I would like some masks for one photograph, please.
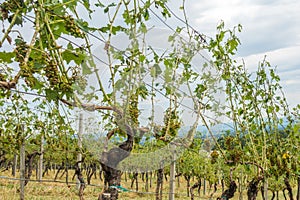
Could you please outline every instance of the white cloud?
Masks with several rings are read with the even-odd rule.
[[[288,100],[289,104],[293,107],[300,103],[299,101],[300,95],[300,62],[299,58],[300,46],[294,46],[278,49],[271,51],[265,52],[244,57],[239,57],[238,60],[243,59],[246,65],[250,72],[256,70],[260,60],[261,62],[266,55],[266,59],[272,66],[276,66],[278,75],[280,76],[281,80],[280,82],[283,87],[285,93]]]
[[[300,46],[300,14],[299,10],[300,6],[300,1],[296,0],[287,0],[283,1],[275,0],[235,0],[231,1],[213,0],[205,0],[201,1],[195,0],[188,0],[186,4],[187,11],[191,25],[200,32],[213,37],[215,33],[216,25],[223,19],[227,28],[231,28],[240,23],[243,27],[243,31],[238,35],[242,44],[238,50],[238,55],[239,59],[244,58],[247,67],[251,72],[257,68],[259,61],[262,61],[265,55],[270,63],[277,66],[277,70],[281,78],[281,83],[283,87],[290,105],[294,106],[299,103],[300,95],[300,91],[299,87],[300,81],[300,62],[299,58]]]
[[[291,69],[296,66],[300,66],[299,54],[300,50],[300,45],[296,46],[294,46],[282,48],[271,51],[267,51],[262,53],[254,54],[245,57],[241,57],[238,59],[244,59],[246,63],[246,64],[250,69],[256,68],[258,61],[262,60],[265,56],[267,56],[267,60],[273,65],[274,65],[278,66],[278,70],[281,72]]]
[[[227,27],[232,27],[240,23],[243,25],[244,29],[240,36],[243,44],[239,52],[242,55],[246,55],[263,52],[292,45],[300,40],[299,34],[300,30],[297,25],[300,23],[300,14],[299,12],[300,2],[295,0],[277,1],[251,1],[249,0],[245,1],[237,0],[231,1],[209,0],[202,1],[190,0],[186,4],[189,20],[194,27],[201,32],[211,36],[215,34],[215,26],[222,20],[224,20]]]

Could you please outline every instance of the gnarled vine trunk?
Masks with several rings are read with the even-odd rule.
[[[295,199],[293,197],[293,193],[292,188],[289,181],[289,174],[287,173],[285,178],[284,181],[284,182],[286,186],[287,191],[288,189],[288,193],[290,200],[291,200]]]
[[[190,188],[191,200],[194,200],[194,195],[195,197],[194,193],[194,189],[198,188],[198,193],[199,191],[200,186],[201,188],[201,179],[199,179],[198,182],[197,182]]]
[[[96,163],[93,163],[89,165],[86,173],[87,177],[87,184],[90,185],[91,183],[92,176],[94,175],[96,179],[96,173],[97,167]]]
[[[261,180],[262,180],[264,179],[260,176],[256,178],[253,178],[248,185],[247,196],[248,196],[248,200],[256,200],[259,189],[258,185]]]
[[[75,174],[77,177],[79,181],[79,194],[78,192],[79,198],[80,200],[84,200],[84,198],[83,193],[86,186],[85,187],[85,182],[83,177],[81,169],[79,165],[80,162],[82,162],[82,161],[78,161],[75,166]]]
[[[25,163],[25,186],[27,185],[31,177],[33,169],[33,164],[34,158],[37,156],[42,154],[36,151],[32,153],[27,155],[27,157]]]
[[[296,196],[297,200],[300,200],[300,177],[298,174],[297,181],[297,198]]]
[[[163,170],[164,172],[163,168],[159,169],[158,168],[157,175],[157,180],[156,193],[155,191],[156,196],[156,200],[162,200],[162,196],[163,184]]]
[[[136,172],[134,172],[133,175],[131,182],[131,188],[133,188],[134,182],[136,186],[135,190],[138,191],[138,173]]]
[[[190,182],[191,176],[187,175],[184,176],[184,177],[187,182],[187,187],[186,185],[187,189],[187,197],[191,196],[190,195]]]
[[[235,181],[231,181],[228,189],[223,192],[221,196],[222,197],[218,197],[217,200],[227,200],[232,198],[237,189],[237,183],[236,185]]]
[[[129,156],[133,146],[133,131],[128,130],[127,133],[127,140],[121,144],[117,147],[111,149],[107,152],[103,152],[102,154],[101,161],[101,166],[104,173],[104,180],[105,186],[104,191],[100,194],[98,199],[101,200],[114,200],[118,199],[118,192],[117,187],[119,187],[121,182],[121,177],[122,173],[121,171],[117,169],[117,165],[123,160],[127,157]],[[108,139],[110,138],[109,136]]]

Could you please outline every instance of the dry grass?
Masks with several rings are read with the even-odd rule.
[[[46,182],[29,182],[25,188],[25,198],[32,200],[51,200],[55,199],[62,200],[69,200],[78,199],[78,191],[76,185],[74,184],[67,185],[66,183]],[[0,178],[0,200],[14,200],[20,199],[18,190],[19,188],[19,180],[9,180]],[[84,192],[85,200],[93,199],[97,199],[99,193],[101,192],[102,188],[98,187],[87,186]],[[46,180],[53,180],[56,173],[52,172],[47,175],[42,179]],[[0,176],[4,176],[11,177],[8,171],[0,173]],[[72,177],[74,172],[70,170],[69,179],[70,183],[75,181],[70,180]],[[100,185],[101,180],[93,180],[93,184]],[[64,177],[58,181],[65,181]],[[35,176],[31,178],[35,181]],[[17,176],[18,178],[18,173]]]
[[[75,184],[66,185],[65,183],[57,183],[53,182],[49,183],[43,182],[29,182],[25,189],[25,199],[32,200],[70,200],[79,199],[78,194],[77,188]],[[18,200],[20,199],[18,191],[19,187],[19,181],[15,180],[0,179],[0,200]],[[139,181],[139,190],[141,193],[130,192],[126,192],[120,193],[120,200],[131,200],[135,199],[140,200],[155,200],[155,196],[154,194],[156,183],[154,177],[152,180],[152,186],[149,190],[150,194],[145,194],[145,182],[144,184],[140,178]],[[103,183],[99,180],[99,176],[98,179],[93,179],[91,183],[98,186],[87,186],[84,192],[84,196],[85,200],[96,200],[99,194],[102,190]],[[178,183],[176,183],[176,199],[184,200],[188,200],[191,198],[186,196],[186,183],[182,177],[180,180],[180,187],[178,187]],[[167,182],[165,182],[164,187],[164,192],[163,199],[168,199],[168,192],[169,186]],[[208,188],[207,195],[203,195],[201,189],[201,195],[194,198],[196,199],[210,199],[209,195],[211,192]],[[56,173],[52,172],[44,177],[44,180],[53,180]],[[126,181],[122,180],[122,186],[125,188],[130,189],[130,180]],[[0,176],[7,176],[9,177],[11,173],[7,171],[3,172],[0,172]],[[71,180],[74,172],[70,170],[69,177],[69,182],[75,182]],[[212,199],[216,199],[217,196],[220,196],[221,188],[215,195],[214,195]],[[234,200],[238,200],[238,191],[233,199]],[[64,181],[66,177],[62,177],[59,181]],[[258,200],[262,199],[261,198],[259,193],[259,195]],[[246,195],[244,193],[244,199],[246,199]],[[32,177],[33,181],[36,177]]]

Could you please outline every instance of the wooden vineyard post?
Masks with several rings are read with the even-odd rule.
[[[82,160],[82,156],[81,152],[82,148],[82,140],[83,124],[83,115],[81,112],[79,115],[79,119],[78,134],[78,142],[79,152],[77,156],[77,161],[80,162]],[[81,164],[82,163],[78,163],[80,168],[81,168]]]
[[[78,165],[79,170],[81,170],[81,166],[82,156],[81,152],[82,148],[82,140],[83,124],[83,116],[81,112],[79,115],[78,135],[78,145],[79,151],[77,155],[77,159]],[[81,187],[81,184],[79,179],[77,176],[77,185],[79,191]]]
[[[77,182],[79,193],[78,192],[80,200],[84,200],[83,193],[83,192],[85,188],[85,184],[81,170],[82,155],[81,150],[82,152],[82,141],[83,123],[83,116],[81,112],[79,115],[79,119],[78,142],[79,151],[77,157],[77,165],[75,169],[75,172],[77,176]]]
[[[44,136],[42,133],[41,140],[40,149],[40,153],[41,153],[39,157],[38,173],[38,180],[40,181],[42,180],[43,168],[43,158],[44,146],[43,142],[44,138]]]
[[[16,177],[17,165],[18,160],[18,156],[16,152],[14,155],[13,161],[12,172],[12,176],[15,177]]]
[[[20,200],[24,200],[25,198],[25,190],[24,192],[25,188],[25,140],[23,139],[21,144],[20,151]],[[22,128],[23,130],[23,127]]]
[[[172,161],[170,165],[170,183],[169,196],[169,200],[174,200],[175,198],[175,182],[176,166],[176,158],[175,151],[172,147]]]
[[[265,178],[263,183],[264,193],[264,200],[268,200],[268,183],[267,178]]]

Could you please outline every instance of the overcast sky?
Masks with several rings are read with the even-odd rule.
[[[300,4],[300,0],[209,0],[186,0],[186,8],[190,24],[200,32],[210,36],[215,35],[215,29],[217,24],[223,19],[227,28],[231,28],[239,23],[243,26],[243,30],[239,37],[242,43],[238,51],[238,56],[246,61],[246,65],[250,71],[255,69],[258,63],[266,55],[268,60],[272,65],[277,66],[277,70],[281,78],[281,83],[284,88],[289,104],[292,106],[299,104],[300,94]],[[181,1],[171,0],[168,5],[179,13],[178,7]]]
[[[237,34],[241,41],[236,59],[245,61],[246,67],[252,72],[257,69],[258,64],[267,56],[267,60],[274,66],[277,66],[277,71],[281,78],[281,85],[283,86],[289,105],[294,108],[299,103],[300,91],[299,87],[300,81],[300,14],[299,10],[300,6],[300,0],[229,0],[187,0],[185,5],[189,23],[194,28],[199,32],[209,36],[214,37],[216,33],[216,27],[222,19],[225,23],[226,28],[231,29],[240,23],[243,27],[242,33]],[[175,16],[167,20],[165,25],[154,14],[150,13],[151,16],[149,26],[155,25],[155,29],[150,29],[147,35],[147,44],[155,48],[164,50],[169,48],[168,41],[168,36],[173,33],[166,25],[167,24],[174,29],[178,26],[185,26]],[[168,7],[179,17],[183,19],[182,11],[178,8],[182,5],[182,0],[168,0]],[[123,49],[128,46],[126,36],[118,34],[112,41],[113,46]],[[106,60],[102,43],[100,46],[94,45],[96,54],[104,60]],[[120,24],[124,23],[122,17],[116,19]],[[92,21],[98,27],[100,22],[106,24],[102,21]],[[99,18],[99,12],[93,16]],[[200,61],[196,59],[195,64],[199,64]],[[144,106],[149,106],[146,101]],[[189,117],[190,119],[190,113],[187,113]],[[153,11],[158,12],[155,8]],[[99,66],[101,69],[101,62]],[[100,18],[105,19],[105,17]]]
[[[238,50],[238,59],[244,59],[247,67],[251,71],[255,70],[258,64],[266,55],[268,60],[272,65],[277,66],[277,70],[281,78],[281,83],[284,88],[289,104],[293,107],[300,103],[300,41],[300,0],[203,0],[186,0],[185,4],[189,22],[198,32],[210,36],[214,36],[216,32],[216,26],[223,19],[227,28],[231,28],[238,24],[243,26],[242,32],[238,35],[242,43]],[[155,39],[150,37],[148,41],[156,40],[154,47],[164,49],[167,44],[167,38],[171,30],[162,23],[152,14],[151,21],[155,26],[170,31],[168,32],[154,32]],[[169,0],[168,5],[179,17],[183,18],[182,12],[179,8],[183,0]],[[102,44],[97,41],[93,46],[98,52],[97,56],[105,60],[101,55],[105,55]],[[91,22],[97,26],[101,24],[106,24],[105,17],[99,17],[100,13],[96,12],[93,19],[102,19]],[[185,26],[174,17],[166,22],[175,29],[178,24],[178,26]],[[126,46],[123,37],[115,40],[117,47]],[[83,18],[88,19],[87,15],[82,13]],[[29,36],[34,31],[28,31]],[[9,48],[6,42],[4,48]],[[28,30],[25,26],[22,30]]]

